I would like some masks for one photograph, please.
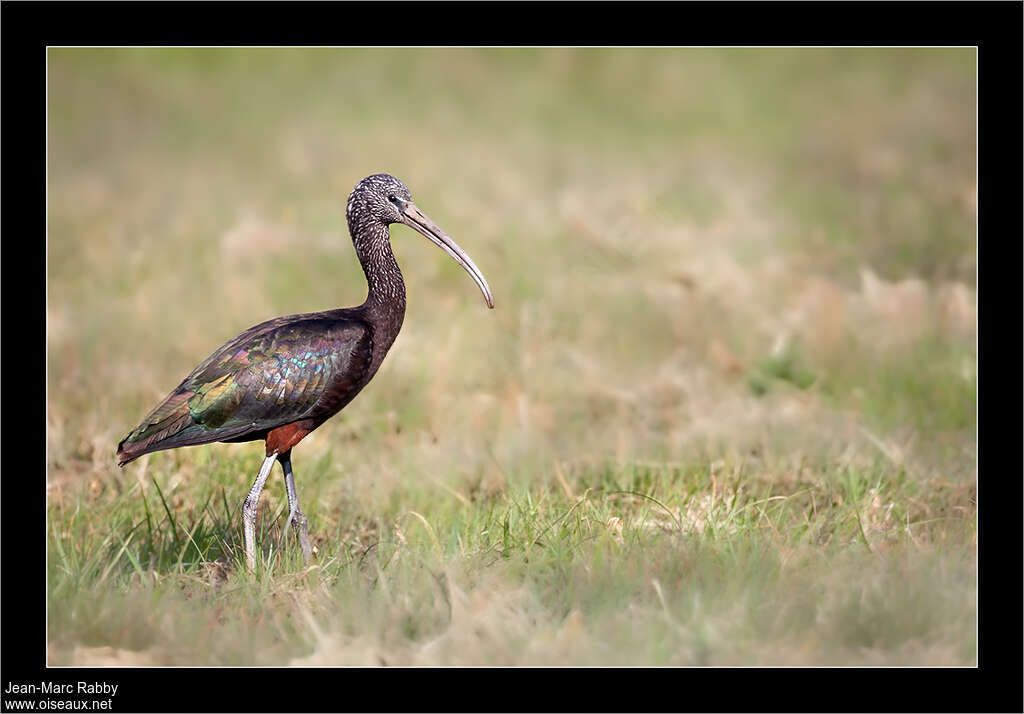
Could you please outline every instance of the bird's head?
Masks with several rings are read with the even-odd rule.
[[[357,243],[362,235],[382,235],[386,237],[388,233],[379,229],[394,223],[402,223],[414,229],[444,251],[466,270],[480,289],[489,307],[493,308],[493,298],[487,282],[480,271],[466,253],[443,231],[417,207],[408,188],[398,179],[388,174],[376,174],[367,177],[358,182],[349,196],[346,215],[351,235]]]

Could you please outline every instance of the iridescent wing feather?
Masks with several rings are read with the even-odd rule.
[[[148,452],[195,444],[263,438],[269,430],[303,419],[314,418],[321,422],[344,406],[363,386],[372,351],[370,328],[360,320],[331,317],[322,312],[275,319],[255,326],[222,346],[201,364],[118,445],[118,457],[122,465]]]

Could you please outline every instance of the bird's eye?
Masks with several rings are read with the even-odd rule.
[[[386,199],[393,203],[397,204],[398,202],[398,198],[393,194],[389,194]]]

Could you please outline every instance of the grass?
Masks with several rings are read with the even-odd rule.
[[[748,665],[807,664],[976,664],[977,535],[974,53],[969,50],[778,50],[504,49],[216,50],[162,49],[48,51],[48,664]],[[497,309],[488,312],[464,272],[408,230],[392,231],[411,299],[403,330],[377,377],[355,401],[295,450],[295,475],[317,554],[308,566],[283,526],[287,504],[276,469],[261,502],[259,572],[247,574],[241,549],[240,505],[262,459],[257,445],[217,445],[153,454],[120,471],[112,456],[118,441],[183,375],[224,340],[267,317],[360,303],[366,288],[343,228],[344,199],[356,179],[381,170],[408,182],[419,204],[471,254],[493,287]]]
[[[357,504],[330,507],[322,498],[306,507],[315,526],[316,563],[305,568],[296,548],[280,545],[285,503],[280,493],[266,499],[262,530],[265,553],[255,578],[246,574],[237,525],[238,510],[225,501],[232,481],[206,481],[195,505],[163,492],[157,475],[97,504],[77,502],[53,513],[53,521],[68,527],[52,534],[50,626],[57,665],[101,645],[128,653],[142,651],[157,664],[389,663],[394,664],[655,664],[876,663],[971,661],[973,657],[973,492],[970,488],[932,485],[943,497],[921,502],[921,486],[882,463],[867,471],[824,472],[810,464],[793,476],[768,475],[762,465],[725,463],[714,473],[671,465],[587,468],[538,485],[517,476],[500,491],[429,488],[405,482],[369,517],[353,512]],[[90,531],[97,521],[109,524],[105,536]]]

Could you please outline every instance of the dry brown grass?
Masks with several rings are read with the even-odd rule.
[[[47,450],[51,521],[59,534],[81,526],[96,539],[125,535],[140,515],[139,497],[158,505],[155,478],[186,523],[209,493],[236,506],[255,466],[253,446],[221,445],[154,456],[120,473],[112,464],[115,444],[146,410],[219,343],[267,317],[359,303],[366,290],[343,227],[344,196],[363,174],[388,170],[408,182],[420,204],[467,249],[493,286],[497,309],[489,313],[460,269],[403,228],[392,234],[411,298],[405,326],[379,374],[356,402],[302,444],[295,470],[321,551],[318,573],[278,571],[266,588],[283,609],[268,608],[233,573],[229,554],[175,574],[141,562],[142,577],[119,555],[102,586],[131,613],[133,598],[152,587],[168,605],[164,620],[141,617],[134,636],[115,607],[89,610],[62,569],[51,544],[51,663],[183,663],[201,649],[206,662],[307,664],[970,663],[975,655],[967,615],[942,624],[952,605],[929,597],[929,579],[944,579],[973,613],[976,359],[974,57],[969,51],[404,50],[236,52],[50,50],[47,329]],[[603,544],[595,551],[578,544],[537,572],[516,559],[489,561],[478,532],[527,493],[555,518],[581,499],[604,468],[624,475],[646,463],[703,473],[690,494],[665,475],[648,484],[667,507],[594,496],[574,535]],[[743,588],[764,573],[732,552],[743,539],[769,549],[774,582]],[[752,595],[778,603],[807,587],[821,595],[765,620]],[[668,532],[678,526],[719,554],[680,556]],[[267,649],[249,655],[202,632],[245,632]],[[358,574],[373,565],[398,580],[391,590],[366,589]],[[408,560],[348,560],[385,540]],[[727,516],[729,509],[772,498],[760,520]],[[602,580],[597,563],[628,556],[638,564]],[[108,521],[71,525],[87,512],[108,513]],[[705,573],[714,586],[689,585],[692,573]],[[670,562],[677,556],[692,565],[685,578]],[[365,622],[335,610],[363,606]],[[280,509],[274,492],[263,510]]]

